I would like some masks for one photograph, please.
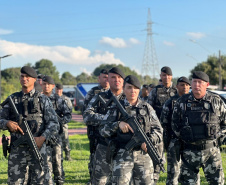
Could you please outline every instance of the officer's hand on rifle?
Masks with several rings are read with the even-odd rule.
[[[147,150],[146,143],[142,143],[141,147],[143,151],[147,153]]]
[[[23,136],[24,134],[23,130],[19,127],[18,123],[10,120],[8,121],[6,126],[9,128],[10,132],[14,133],[12,132],[18,132],[19,131]]]
[[[42,146],[45,140],[45,137],[43,136],[39,136],[41,137],[34,137],[36,143],[38,148],[40,149]]]
[[[133,133],[134,133],[133,129],[131,128],[129,124],[123,121],[122,120],[119,124],[119,127],[123,133],[126,133],[130,131]]]

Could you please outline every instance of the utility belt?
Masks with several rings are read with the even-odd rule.
[[[209,143],[199,144],[195,145],[197,144],[192,144],[184,143],[183,146],[184,149],[195,150],[204,150],[209,149],[214,147],[218,147],[218,145],[216,141]]]

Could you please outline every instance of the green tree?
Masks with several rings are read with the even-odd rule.
[[[202,71],[208,74],[208,75],[210,79],[210,84],[213,85],[218,85],[219,83],[219,58],[218,58],[215,56],[209,56],[207,60],[207,61],[202,62],[197,64],[191,71],[190,79],[191,79],[192,73],[195,71]],[[226,82],[226,56],[221,56],[222,70],[222,81],[223,87],[225,86]]]
[[[13,79],[19,79],[20,73],[20,69],[22,68],[19,67],[17,68],[9,68],[2,71],[1,72],[1,76],[8,81],[8,80]]]
[[[77,82],[75,77],[69,72],[64,72],[62,75],[61,80],[62,84],[67,85],[75,85]]]
[[[9,79],[11,80],[6,81],[6,79],[2,78],[1,81],[1,101],[3,101],[10,95],[15,92],[17,92],[21,90],[21,86],[19,80],[19,78]]]
[[[90,76],[86,73],[82,72],[81,74],[76,77],[76,78],[77,83],[92,83],[97,82],[97,78],[94,76]]]
[[[36,62],[34,67],[39,75],[40,74],[51,76],[54,79],[55,83],[61,83],[61,82],[59,78],[59,73],[56,68],[53,64],[53,62],[47,59],[41,59],[40,61]]]

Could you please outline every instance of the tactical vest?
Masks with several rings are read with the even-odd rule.
[[[57,114],[58,116],[63,117],[61,110],[59,109],[58,98],[61,98],[57,95],[56,94],[52,95],[48,98],[51,100],[53,107],[53,108]]]
[[[161,114],[162,108],[163,106],[166,101],[170,98],[174,96],[177,92],[176,88],[175,87],[171,87],[168,91],[165,91],[163,86],[160,85],[156,87],[156,97],[155,102],[153,107],[155,110],[158,117],[159,119]]]
[[[40,96],[41,94],[37,91],[36,90],[34,94],[32,97],[28,97],[28,99],[22,100],[23,93],[21,92],[14,93],[12,96],[12,98],[19,113],[21,115],[25,118],[26,118],[27,122],[34,137],[39,137],[45,129],[45,124],[43,124],[43,116],[41,108],[40,99],[41,98]],[[20,122],[19,118],[17,118],[13,115],[15,114],[10,114],[10,120],[14,121],[19,123]],[[12,142],[18,138],[18,134],[16,133],[17,134],[12,134]]]
[[[183,126],[181,130],[180,134],[183,140],[188,143],[191,142],[195,142],[201,140],[210,140],[215,139],[217,138],[217,134],[220,130],[219,120],[220,112],[218,109],[214,108],[213,107],[211,102],[209,101],[204,101],[196,102],[188,100],[184,103],[184,107],[185,111],[183,115],[182,124]]]
[[[150,113],[146,105],[144,104],[140,105],[142,106],[136,107],[124,107],[127,113],[132,116],[136,116],[138,121],[140,124],[142,128],[149,137],[150,135],[151,128],[150,117]],[[117,144],[118,148],[125,148],[126,144],[130,141],[133,135],[133,134],[131,131],[127,133],[123,133],[119,128],[117,131]],[[133,148],[136,150],[139,150],[141,145],[141,143],[139,143],[137,147]],[[124,101],[120,101],[120,102],[123,106],[124,102]]]
[[[113,96],[112,92],[110,90],[106,93],[107,92],[102,92],[98,94],[105,100],[106,103],[111,97],[112,96]],[[99,102],[97,109],[97,111],[100,115],[101,114],[105,115],[107,112],[109,110],[104,107],[106,106],[103,106],[103,104]],[[97,133],[98,141],[98,143],[102,144],[107,146],[107,143],[105,138],[100,135],[99,130]],[[119,101],[124,100],[125,96],[123,93],[119,98]]]

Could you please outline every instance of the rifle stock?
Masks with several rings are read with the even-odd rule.
[[[1,105],[3,106],[7,103],[9,103],[9,105],[13,111],[13,112],[18,118],[22,120],[20,126],[24,133],[24,135],[23,135],[14,142],[13,141],[13,146],[17,147],[18,146],[23,143],[27,143],[30,148],[31,151],[36,160],[42,170],[43,164],[43,159],[38,148],[31,131],[27,122],[25,118],[19,115],[18,111],[10,95]]]

